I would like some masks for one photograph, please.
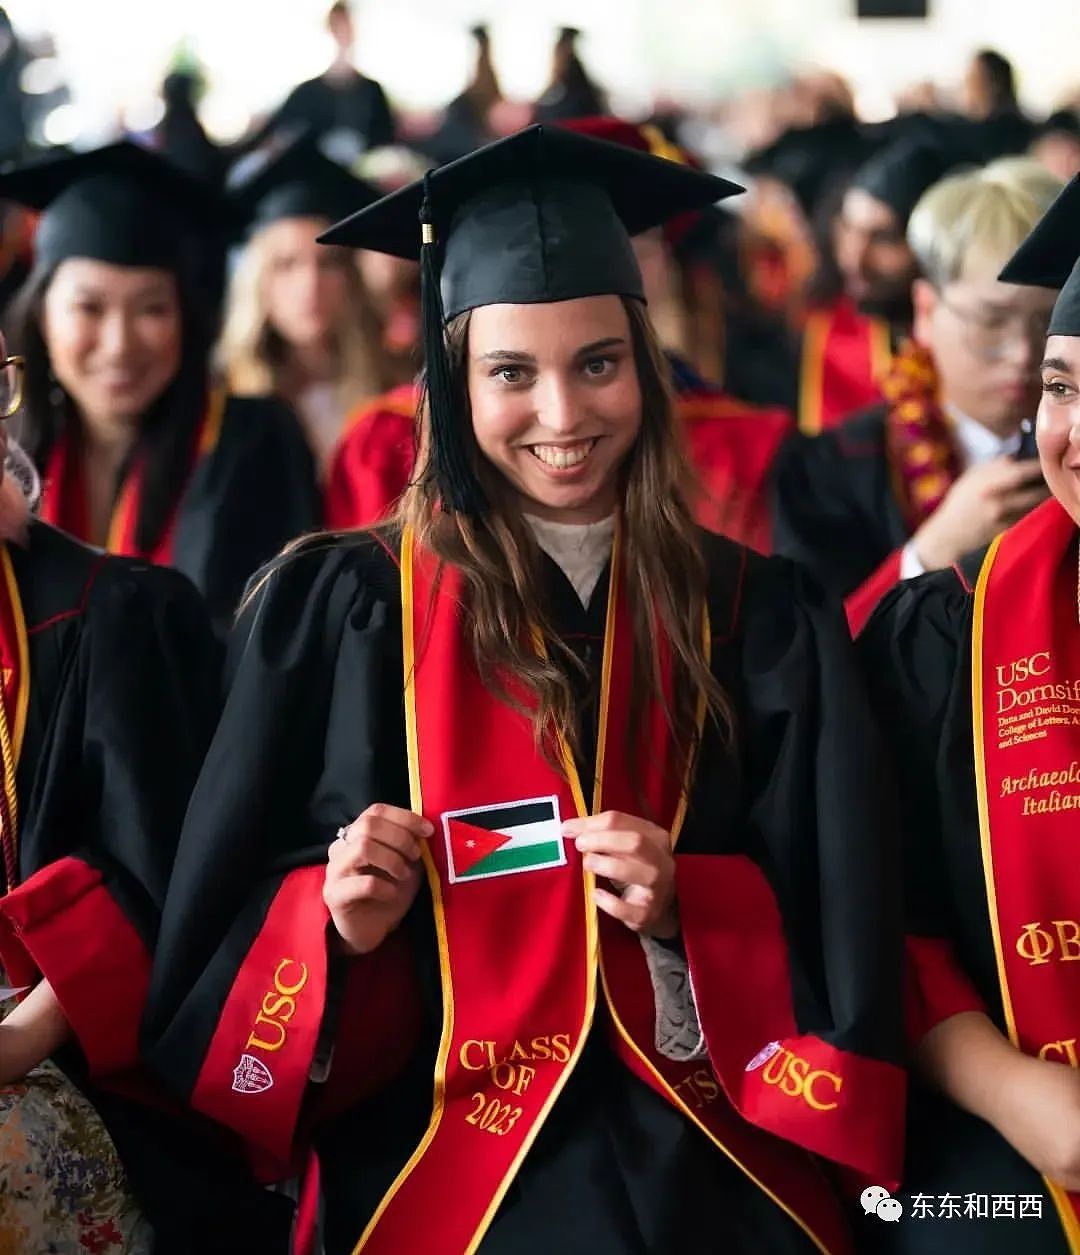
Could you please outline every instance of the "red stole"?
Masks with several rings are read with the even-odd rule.
[[[821,1170],[808,1154],[755,1128],[735,1113],[707,1059],[678,1064],[659,1055],[654,1046],[654,992],[638,938],[592,905],[593,882],[572,842],[562,840],[558,820],[589,814],[573,762],[561,746],[565,777],[537,752],[529,719],[492,695],[480,679],[461,620],[462,578],[453,567],[439,568],[406,531],[402,541],[401,574],[408,752],[413,807],[437,826],[424,852],[440,954],[444,1023],[436,1064],[432,1118],[425,1136],[380,1205],[354,1250],[376,1255],[423,1249],[429,1255],[467,1255],[477,1249],[519,1168],[579,1059],[603,997],[614,1050],[624,1064],[693,1122],[800,1226],[822,1252],[850,1251],[844,1217]],[[671,774],[668,725],[657,702],[644,713],[652,752],[646,763],[630,764],[622,740],[630,718],[632,623],[615,542],[604,647],[593,812],[611,809],[650,814],[677,838],[685,814],[686,783]],[[453,1199],[433,1212],[432,1199]]]
[[[1027,1054],[1078,1066],[1077,1044],[1080,1039],[1080,925],[1078,920],[1075,840],[1080,799],[1080,625],[1078,621],[1077,526],[1058,503],[1052,499],[994,541],[983,564],[976,591],[972,644],[972,694],[975,765],[987,895],[1006,1024],[1012,1042]],[[1048,1182],[1072,1252],[1080,1252],[1080,1198]]]
[[[788,411],[747,405],[717,390],[705,389],[679,394],[674,407],[683,424],[690,456],[703,491],[695,506],[695,519],[702,526],[762,552],[771,553],[771,514],[768,487],[770,469],[780,446],[795,427]]]
[[[45,474],[40,514],[45,521],[88,543],[92,543],[83,466],[66,432],[57,441],[50,453]],[[183,493],[182,488],[157,543],[150,550],[143,550],[137,542],[137,526],[141,513],[145,466],[141,460],[136,460],[121,486],[110,524],[106,548],[111,553],[144,559],[159,565],[172,565],[176,527]],[[210,394],[193,443],[191,461],[185,485],[201,461],[216,447],[220,435],[226,401],[225,391],[216,388]]]
[[[16,775],[24,738],[29,696],[29,661],[26,629],[19,592],[7,544],[0,542],[0,666],[2,670],[2,700],[0,704],[0,753],[3,775],[0,797],[0,845],[3,861],[4,890],[9,891],[18,884],[18,818]]]
[[[843,296],[833,306],[811,312],[805,322],[800,372],[799,429],[806,434],[815,435],[836,425],[857,411],[878,401],[881,395],[880,380],[888,368],[891,356],[889,324],[883,320],[860,314],[852,302]]]

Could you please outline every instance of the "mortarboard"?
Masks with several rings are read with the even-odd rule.
[[[35,265],[50,268],[71,257],[84,257],[124,266],[175,268],[189,240],[200,232],[215,233],[229,224],[231,212],[222,196],[163,157],[126,140],[92,151],[36,160],[0,172],[0,197],[42,212],[34,241]]]
[[[957,145],[948,143],[943,139],[935,143],[902,139],[888,146],[873,156],[856,172],[852,186],[860,189],[891,208],[904,231],[917,202],[927,190],[964,162],[966,154]]]
[[[1050,321],[1047,334],[1080,337],[1080,175],[1076,175],[1061,192],[997,277],[1003,282],[1060,289]]]
[[[319,218],[334,222],[379,199],[383,193],[324,154],[313,139],[305,135],[296,139],[285,148],[266,157],[253,167],[245,163],[242,176],[229,178],[227,191],[247,222],[251,234],[283,218]]]
[[[822,205],[835,189],[846,184],[874,150],[873,143],[851,118],[839,118],[811,126],[790,129],[770,144],[750,154],[743,163],[744,171],[753,176],[767,176],[785,185],[795,198],[807,222],[814,222]]]
[[[469,310],[490,304],[549,303],[606,293],[644,300],[641,277],[629,238],[691,209],[701,208],[742,190],[732,182],[629,148],[539,123],[429,173],[424,179],[395,192],[331,228],[320,242],[363,248],[421,261],[421,285],[432,445],[432,469],[444,506],[472,514],[483,508],[483,494],[467,456],[452,398],[443,324]]]

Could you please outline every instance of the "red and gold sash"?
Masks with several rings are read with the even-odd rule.
[[[806,434],[814,435],[831,428],[857,411],[876,402],[881,396],[880,381],[888,369],[891,358],[890,331],[887,321],[862,315],[848,299],[842,297],[835,305],[810,313],[805,323],[800,374],[799,429]]]
[[[1080,1067],[1080,896],[1077,891],[1076,835],[1080,798],[1080,639],[1076,524],[1053,499],[994,541],[983,564],[976,591],[972,643],[972,684],[975,763],[986,887],[1006,1025],[1012,1042],[1027,1054]],[[1080,1198],[1046,1182],[1059,1211],[1071,1252],[1080,1253]]]
[[[959,455],[949,422],[940,406],[937,370],[929,351],[911,339],[903,344],[882,380],[882,392],[889,404],[885,433],[887,455],[895,493],[906,523],[912,533],[937,510],[962,470]]]
[[[88,543],[92,543],[85,479],[81,462],[68,436],[64,433],[57,441],[50,453],[44,480],[40,514],[45,521]],[[140,461],[133,466],[121,487],[110,524],[106,547],[109,553],[142,558],[159,565],[171,566],[182,490],[156,544],[149,550],[143,550],[137,542],[137,526],[141,512],[145,465]],[[191,461],[186,484],[201,461],[214,450],[220,436],[226,401],[224,389],[214,389],[210,394],[193,444]]]
[[[3,857],[4,892],[14,888],[18,882],[18,811],[16,787],[16,773],[21,753],[25,730],[29,695],[29,661],[26,629],[19,592],[7,544],[0,543],[0,666],[2,670],[2,701],[0,705],[0,753],[2,757],[3,785],[0,795],[0,841]]]
[[[849,1250],[845,1221],[826,1181],[810,1156],[744,1122],[732,1109],[707,1059],[675,1064],[656,1052],[654,994],[643,949],[628,929],[596,913],[593,882],[572,842],[559,841],[559,862],[521,872],[462,878],[450,826],[483,812],[557,800],[557,819],[589,814],[572,758],[562,746],[565,776],[537,752],[529,719],[496,697],[482,684],[461,619],[463,583],[455,568],[439,568],[406,531],[402,544],[401,574],[407,734],[413,810],[426,814],[438,831],[424,851],[439,944],[444,1020],[436,1066],[432,1119],[420,1144],[377,1209],[354,1251],[380,1255],[423,1249],[431,1255],[460,1255],[476,1251],[512,1181],[580,1057],[596,1014],[600,987],[610,1012],[612,1044],[625,1065],[690,1119],[800,1226],[823,1253]],[[593,811],[619,808],[639,814],[643,807],[677,839],[685,814],[686,782],[671,776],[668,725],[658,702],[645,713],[653,753],[634,769],[610,731],[629,727],[632,674],[632,617],[622,586],[616,541],[605,631]],[[470,839],[483,852],[488,834],[478,828]],[[450,1197],[453,1201],[432,1214],[430,1200]]]

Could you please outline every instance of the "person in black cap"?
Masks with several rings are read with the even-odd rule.
[[[329,67],[319,76],[298,84],[264,123],[234,148],[234,153],[248,151],[279,135],[307,131],[340,161],[350,163],[370,149],[393,144],[395,139],[395,122],[381,83],[360,73],[352,62],[356,34],[354,21],[348,2],[336,0],[327,11],[326,26],[335,46],[335,55]]]
[[[461,157],[497,137],[491,123],[491,112],[504,99],[492,56],[490,34],[487,25],[478,25],[471,28],[469,33],[475,42],[476,56],[473,73],[465,89],[447,105],[442,123],[437,131],[423,142],[424,151],[439,164]]]
[[[591,79],[578,51],[578,43],[582,32],[575,27],[563,27],[559,32],[553,51],[552,81],[535,104],[535,117],[537,122],[553,122],[563,119],[604,114],[607,110],[607,103],[603,92]]]
[[[43,517],[82,541],[179,568],[201,589],[218,629],[225,631],[250,573],[291,538],[318,524],[319,510],[312,461],[293,415],[279,401],[230,398],[210,378],[208,362],[215,322],[194,277],[202,231],[218,231],[228,212],[217,195],[157,156],[127,142],[86,153],[45,160],[0,175],[0,195],[42,211],[35,242],[35,264],[11,317],[11,336],[28,365],[20,438],[44,479]]]
[[[908,221],[918,198],[959,163],[957,153],[943,141],[935,144],[901,139],[877,153],[862,165],[845,191],[832,226],[834,254],[844,291],[832,306],[811,312],[803,332],[799,384],[799,422],[801,431],[814,436],[880,399],[882,380],[897,342],[909,331],[912,319],[911,286],[918,273],[916,259],[905,238]]]
[[[953,1249],[974,1255],[1064,1255],[1075,1250],[1080,1226],[1080,1083],[1077,1012],[1075,814],[1080,801],[1077,628],[1077,529],[1080,524],[1080,179],[1073,179],[1000,274],[1004,283],[1060,288],[1040,354],[1042,395],[1037,418],[1038,452],[1053,499],[955,567],[903,585],[886,598],[860,640],[866,671],[893,748],[900,779],[911,951],[919,956],[912,1034],[920,1080],[911,1090],[903,1225],[878,1226],[873,1247],[887,1254]],[[961,1222],[941,1209],[941,1199],[976,1200]],[[925,1215],[908,1220],[922,1198]]]
[[[1068,183],[1080,170],[1080,111],[1075,108],[1064,108],[1054,112],[1039,125],[1034,135],[1029,152],[1057,177]]]
[[[287,1250],[289,1209],[261,1190],[223,1131],[178,1110],[138,1067],[137,1017],[149,977],[151,949],[185,807],[218,712],[219,652],[199,595],[179,573],[90,549],[33,516],[41,485],[27,457],[0,428],[0,752],[0,1137],[0,1247],[11,1251],[236,1252],[251,1242],[270,1252]],[[0,418],[10,421],[19,404],[23,363],[0,342]]]
[[[421,259],[427,369],[418,466],[396,518],[377,531],[322,535],[293,548],[258,579],[236,629],[228,705],[192,800],[160,939],[144,1031],[151,1061],[183,1096],[281,1159],[313,1130],[322,1170],[328,1252],[618,1253],[850,1250],[844,1209],[821,1167],[829,1159],[873,1180],[894,1181],[905,1080],[899,1064],[899,912],[888,885],[893,857],[873,733],[852,675],[844,625],[794,569],[695,528],[664,361],[648,318],[630,236],[734,192],[733,185],[685,166],[557,128],[535,126],[440,170],[347,219],[324,239]]]
[[[770,548],[770,506],[766,485],[774,452],[794,428],[788,411],[749,405],[697,371],[682,352],[692,318],[687,295],[688,281],[677,274],[678,253],[707,244],[719,231],[720,210],[683,215],[651,231],[636,235],[632,241],[651,317],[667,357],[675,396],[676,418],[683,424],[691,459],[701,485],[695,513],[698,523],[767,553]],[[335,452],[327,478],[325,516],[328,529],[367,526],[382,520],[393,508],[411,479],[414,461],[414,427],[419,398],[417,389],[400,389],[374,403],[347,431]],[[694,160],[652,128],[605,115],[560,123],[574,131],[689,164]],[[712,327],[718,343],[723,335]]]
[[[281,152],[271,154],[231,186],[234,201],[248,225],[247,239],[232,274],[217,359],[231,392],[244,396],[278,395],[296,412],[321,476],[347,417],[359,404],[382,392],[388,384],[381,359],[381,328],[354,256],[346,250],[320,247],[315,240],[332,222],[379,198],[380,192],[324,155],[311,139],[300,138]]]
[[[897,581],[949,566],[1041,502],[1046,491],[1025,429],[1038,403],[1038,355],[1053,299],[1052,294],[1000,283],[996,272],[1052,201],[1061,184],[1031,159],[1009,159],[942,180],[922,197],[911,216],[907,237],[921,273],[912,288],[916,315],[911,338],[902,342],[881,382],[884,399],[819,437],[800,436],[782,448],[773,470],[774,538],[777,551],[807,566],[827,589],[846,600],[853,632],[861,628],[880,596]]]

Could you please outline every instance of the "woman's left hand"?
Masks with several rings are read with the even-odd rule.
[[[573,837],[588,870],[621,888],[619,894],[596,885],[595,898],[597,906],[635,932],[663,939],[674,938],[680,930],[675,888],[675,869],[670,833],[643,819],[610,810],[595,816],[571,820],[563,824],[564,836]]]

